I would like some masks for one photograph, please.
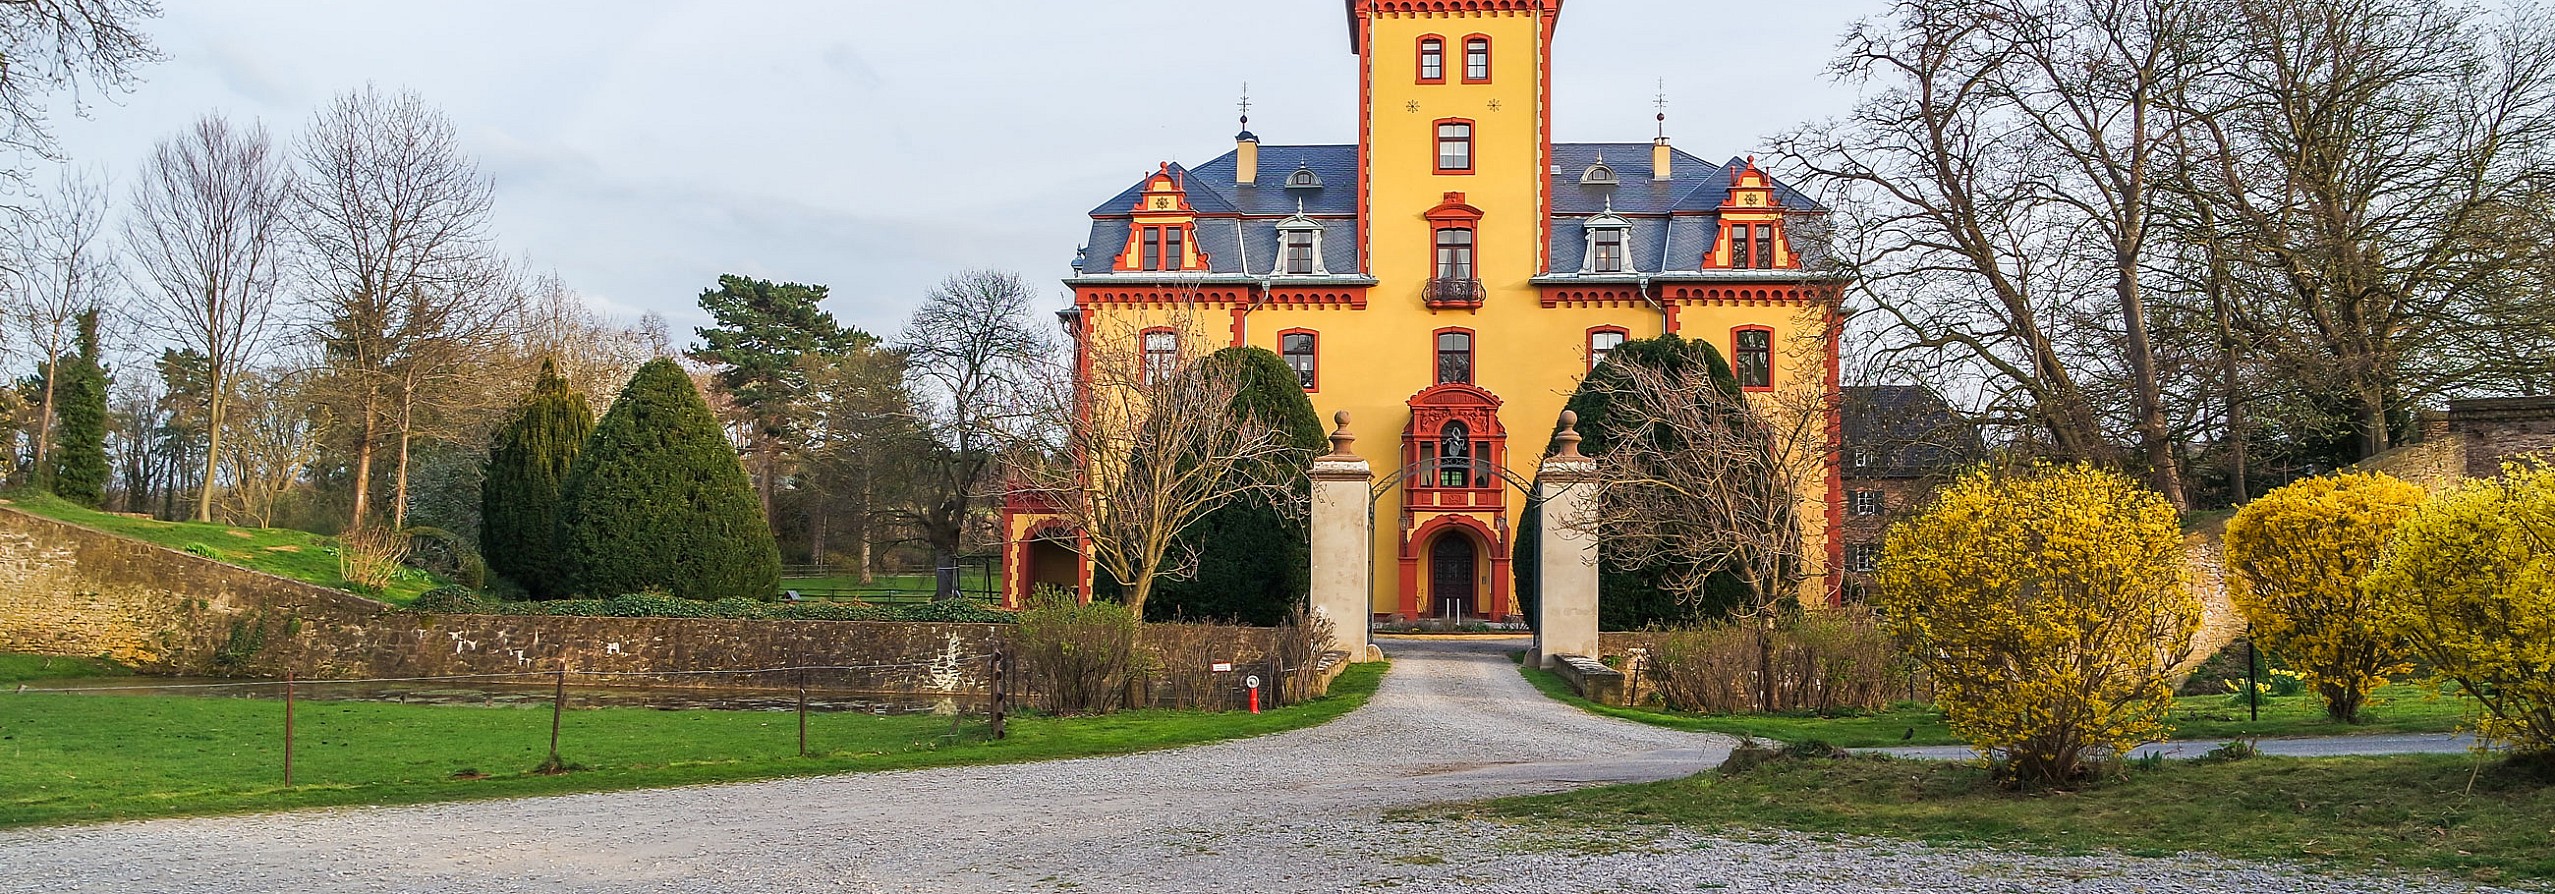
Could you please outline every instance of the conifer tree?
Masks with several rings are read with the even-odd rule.
[[[1266,626],[1281,624],[1292,610],[1304,604],[1309,592],[1309,531],[1302,515],[1283,513],[1264,499],[1238,500],[1212,510],[1182,533],[1182,540],[1198,551],[1196,573],[1186,579],[1160,581],[1146,605],[1148,620],[1214,620]],[[1305,465],[1328,447],[1327,435],[1295,372],[1280,357],[1264,349],[1244,347],[1220,349],[1201,362],[1229,365],[1237,371],[1240,387],[1231,404],[1234,416],[1254,416],[1282,431],[1295,449],[1292,468],[1276,471],[1299,478]],[[1299,482],[1294,500],[1309,500],[1308,484]]]
[[[91,309],[79,315],[76,353],[60,359],[59,370],[47,373],[59,376],[55,389],[56,439],[46,476],[54,494],[81,505],[95,508],[103,503],[110,470],[104,441],[108,424],[106,375],[100,363],[98,340],[98,311]]]
[[[571,388],[551,360],[545,360],[531,393],[495,437],[482,485],[481,552],[490,569],[519,584],[535,599],[559,598],[567,594],[565,575],[558,553],[560,491],[573,461],[584,446],[595,424],[587,396]]]
[[[572,463],[562,491],[560,545],[570,591],[589,597],[608,597],[654,590],[692,599],[770,598],[778,592],[779,552],[739,458],[689,376],[673,360],[660,358],[641,366]]]

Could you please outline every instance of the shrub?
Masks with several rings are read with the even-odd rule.
[[[2525,754],[2555,754],[2555,469],[2536,462],[2507,466],[2501,479],[2470,482],[2437,496],[2399,523],[2388,551],[2365,585],[2379,593],[2390,624],[2407,638],[2416,654],[2475,698],[2484,711],[2476,723],[2479,736]]]
[[[403,561],[409,567],[434,575],[467,588],[476,588],[485,586],[487,567],[480,554],[458,535],[444,529],[428,526],[412,526],[401,532],[409,539],[409,546]]]
[[[497,606],[476,591],[466,587],[446,586],[430,590],[413,600],[409,606],[410,611],[422,613],[459,614],[488,614]]]
[[[690,378],[673,360],[658,359],[641,366],[576,458],[562,488],[560,556],[572,591],[587,595],[658,590],[689,599],[770,598],[778,591],[780,553],[737,455]]]
[[[1197,620],[1270,626],[1282,623],[1292,608],[1305,602],[1310,589],[1309,531],[1300,511],[1283,511],[1262,492],[1212,508],[1181,532],[1173,553],[1195,550],[1194,572],[1178,579],[1157,579],[1144,605],[1147,621]],[[1300,471],[1328,446],[1326,431],[1293,370],[1275,354],[1262,348],[1238,347],[1218,350],[1200,362],[1229,369],[1238,387],[1227,412],[1235,418],[1255,418],[1272,427],[1292,448],[1276,472],[1253,470],[1245,473],[1298,480],[1291,499],[1299,505],[1310,498]],[[1128,588],[1103,573],[1098,596],[1115,600]]]
[[[409,538],[401,533],[375,527],[349,532],[338,539],[337,554],[340,576],[354,592],[377,598],[398,576],[409,550]]]
[[[1122,605],[1100,602],[1085,604],[1057,587],[1041,586],[1031,597],[1029,606],[1019,614],[1013,644],[1024,679],[1043,711],[1056,715],[1110,712],[1123,705],[1128,679],[1140,670],[1136,665],[1139,620]]]
[[[576,455],[582,450],[593,428],[593,413],[585,395],[570,388],[551,360],[545,359],[531,394],[493,440],[482,485],[480,545],[488,567],[520,585],[536,598],[559,598],[567,593],[566,575],[558,551],[560,490]]]
[[[2090,750],[2119,752],[2163,737],[2172,696],[2167,673],[2189,646],[2201,609],[2184,584],[2184,558],[2177,515],[2159,496],[2118,474],[2085,467],[2034,466],[2021,472],[1973,471],[1938,493],[1928,508],[1889,530],[1877,579],[1880,611],[1937,684],[1938,702],[1952,731],[1982,751],[2005,756],[2004,767],[2022,782],[2065,783],[2084,775]]]
[[[1676,710],[1721,713],[1809,711],[1824,715],[1885,709],[1907,684],[1907,663],[1895,641],[1868,608],[1850,607],[1838,610],[1805,612],[1770,630],[1759,624],[1722,623],[1660,632],[1649,639],[1649,659],[1643,669],[1666,705]]]
[[[2423,489],[2381,473],[2353,473],[2302,479],[2275,490],[2246,505],[2228,523],[2224,540],[2230,597],[2251,622],[2252,633],[2264,647],[2278,653],[2323,697],[2329,717],[2355,723],[2368,695],[2394,675],[2409,671],[2403,639],[2382,620],[2377,591],[2361,587],[2399,522],[2422,504]]]

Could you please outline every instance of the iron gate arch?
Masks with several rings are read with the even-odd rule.
[[[1370,610],[1376,596],[1375,549],[1378,532],[1376,517],[1381,500],[1413,475],[1459,469],[1469,472],[1487,471],[1525,495],[1518,511],[1518,519],[1537,518],[1540,528],[1540,511],[1546,499],[1534,481],[1499,463],[1467,456],[1454,458],[1436,457],[1411,463],[1376,480],[1369,488],[1366,563],[1367,571],[1367,597]],[[1531,580],[1522,577],[1517,581],[1519,593],[1532,593],[1540,606],[1543,567],[1540,559],[1531,567]],[[1523,612],[1530,631],[1537,627],[1534,612]],[[1515,542],[1513,538],[1510,546],[1511,570],[1514,575]],[[1514,537],[1527,536],[1520,528]]]

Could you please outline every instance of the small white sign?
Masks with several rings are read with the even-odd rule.
[[[1231,663],[1227,662],[1216,662],[1211,665],[1211,671],[1220,673],[1233,671],[1233,667]]]
[[[1261,684],[1261,678],[1255,674],[1247,676],[1245,682],[1247,688],[1254,689],[1260,688]]]

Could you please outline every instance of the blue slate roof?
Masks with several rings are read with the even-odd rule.
[[[1553,147],[1551,253],[1552,274],[1576,274],[1586,253],[1585,219],[1609,209],[1632,224],[1627,235],[1635,272],[1696,269],[1717,228],[1715,213],[1728,194],[1731,170],[1745,161],[1735,157],[1719,166],[1673,148],[1672,180],[1652,180],[1650,142],[1557,144]],[[1235,184],[1236,154],[1228,152],[1198,167],[1169,166],[1184,181],[1191,206],[1202,216],[1197,226],[1198,245],[1209,254],[1213,274],[1257,276],[1271,273],[1277,260],[1277,223],[1301,211],[1323,225],[1323,265],[1334,275],[1358,273],[1357,147],[1352,145],[1261,146],[1257,184]],[[1107,273],[1107,261],[1127,240],[1130,214],[1144,183],[1144,178],[1094,209],[1088,273]],[[1809,197],[1776,180],[1775,198],[1788,209],[1805,212],[1824,211]],[[1583,174],[1601,159],[1618,174],[1616,185],[1582,185]],[[1323,184],[1317,188],[1288,188],[1288,177],[1300,169],[1312,171]]]

